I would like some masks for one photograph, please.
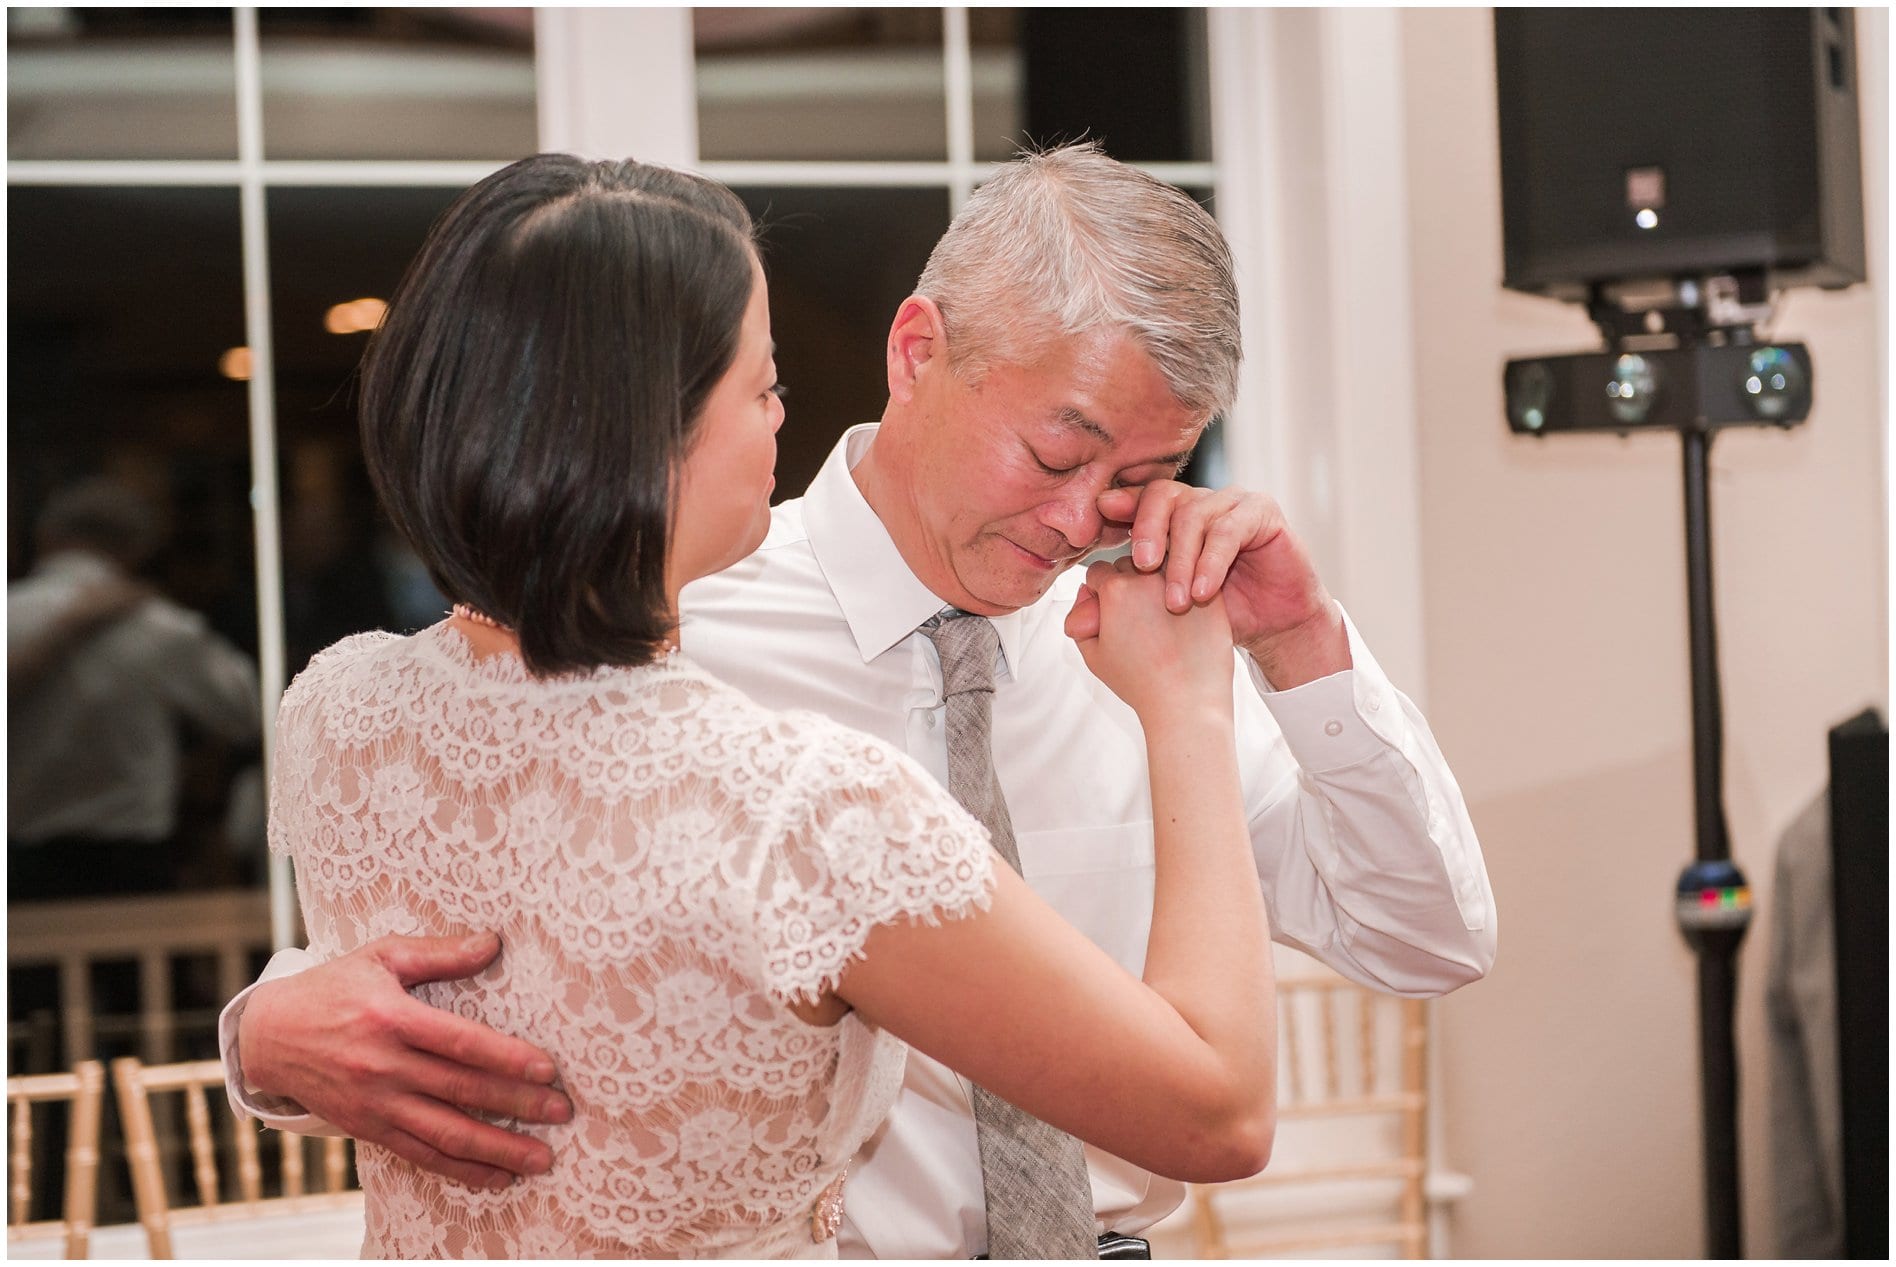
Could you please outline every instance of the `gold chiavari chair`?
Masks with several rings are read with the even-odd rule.
[[[1337,977],[1286,980],[1278,982],[1279,1060],[1279,1126],[1276,1159],[1260,1176],[1230,1184],[1194,1186],[1191,1196],[1194,1239],[1198,1256],[1208,1258],[1287,1256],[1385,1245],[1406,1259],[1426,1257],[1426,1012],[1424,1002],[1380,995]],[[1311,1215],[1302,1208],[1321,1189],[1342,1212]],[[1287,1134],[1302,1130],[1305,1157],[1286,1156]],[[1252,1211],[1249,1220],[1237,1216],[1240,1204]],[[1302,1123],[1319,1124],[1320,1136]]]
[[[10,1189],[8,1243],[31,1237],[63,1234],[66,1258],[85,1258],[96,1210],[100,1127],[104,1088],[104,1068],[98,1061],[83,1061],[70,1073],[22,1076],[7,1079],[7,1101],[10,1118],[8,1154]],[[69,1104],[62,1217],[56,1220],[30,1221],[33,1199],[33,1104],[62,1101]]]
[[[154,1260],[174,1257],[172,1229],[195,1224],[240,1220],[340,1207],[360,1199],[349,1187],[347,1140],[322,1139],[322,1192],[308,1191],[303,1137],[281,1133],[281,1194],[265,1198],[259,1125],[230,1113],[220,1061],[198,1061],[150,1067],[130,1057],[113,1061],[113,1073],[125,1136],[136,1207]],[[151,1098],[158,1093],[180,1093],[183,1097],[190,1159],[198,1200],[196,1205],[173,1205],[165,1179],[162,1145],[154,1125]],[[224,1201],[212,1104],[219,1105],[215,1115],[229,1124],[238,1199]]]

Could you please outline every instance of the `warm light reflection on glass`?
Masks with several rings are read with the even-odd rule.
[[[227,350],[219,359],[218,366],[220,374],[233,381],[244,382],[250,379],[252,372],[252,359],[250,349],[246,346],[238,346]]]
[[[388,308],[384,301],[376,298],[363,298],[332,306],[325,315],[324,327],[330,333],[340,335],[372,331],[379,323]]]

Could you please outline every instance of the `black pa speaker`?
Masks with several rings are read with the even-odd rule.
[[[1593,283],[1761,273],[1770,285],[1846,286],[1865,277],[1854,21],[1851,9],[1507,9],[1494,12],[1507,288],[1582,300]]]

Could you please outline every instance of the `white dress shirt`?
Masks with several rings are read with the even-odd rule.
[[[1234,656],[1237,738],[1250,831],[1273,934],[1364,984],[1407,996],[1433,996],[1486,974],[1495,953],[1494,902],[1477,840],[1458,789],[1419,711],[1391,686],[1346,618],[1354,669],[1275,693],[1246,655]],[[684,589],[681,642],[695,661],[772,709],[813,709],[900,747],[946,783],[945,712],[937,653],[917,627],[944,606],[910,571],[849,473],[871,445],[875,426],[848,431],[802,498],[776,506],[766,543],[742,563]],[[1027,880],[1037,893],[1130,972],[1142,975],[1153,900],[1152,814],[1143,735],[1135,715],[1087,670],[1062,625],[1082,577],[1073,569],[1033,606],[995,620],[1004,659],[993,697],[993,750]],[[967,1082],[934,1061],[912,1052],[902,1097],[851,1169],[840,1248],[843,1257],[967,1258],[987,1248],[981,1176]],[[1185,1187],[1091,1148],[1087,1150],[1099,1230],[1136,1234],[1179,1206]],[[1098,1041],[1112,1041],[1112,1017],[1099,1017]],[[267,1119],[309,1129],[310,1119]],[[235,1018],[224,1027],[227,1056]]]

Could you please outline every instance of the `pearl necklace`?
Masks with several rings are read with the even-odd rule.
[[[451,610],[451,614],[455,617],[511,635],[514,630],[465,603],[456,603]],[[679,652],[679,645],[677,641],[669,637],[663,640],[661,658],[668,658]]]
[[[452,608],[452,615],[475,624],[485,626],[502,632],[511,633],[511,629],[489,616],[464,603],[455,603]]]

